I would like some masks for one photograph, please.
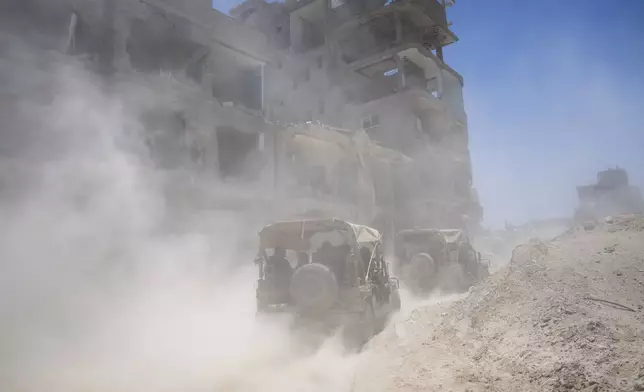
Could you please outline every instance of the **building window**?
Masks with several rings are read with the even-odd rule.
[[[379,116],[378,114],[373,114],[362,119],[362,127],[363,129],[367,129],[379,126],[380,125]]]

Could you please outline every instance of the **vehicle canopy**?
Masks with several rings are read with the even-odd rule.
[[[444,244],[446,240],[441,230],[435,229],[409,229],[407,230],[402,230],[396,234],[396,242],[400,244],[417,244],[426,243],[429,241],[438,241]]]
[[[299,251],[308,251],[316,247],[314,243],[316,235],[321,234],[335,234],[334,239],[350,244],[355,251],[362,246],[367,246],[371,248],[380,242],[381,234],[376,230],[367,226],[350,223],[346,221],[334,218],[321,219],[277,222],[264,227],[259,233],[260,241],[260,249],[266,249],[279,247]],[[325,241],[328,237],[323,238]]]
[[[457,229],[444,229],[438,231],[443,235],[445,239],[448,244],[458,244],[464,242],[469,242],[469,239],[467,235],[463,230]]]

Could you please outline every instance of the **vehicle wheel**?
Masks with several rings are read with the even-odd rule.
[[[405,267],[404,266],[403,275],[404,279],[412,291],[417,294],[428,291],[430,290],[436,274],[436,264],[433,258],[428,253],[420,253],[415,255]]]
[[[329,308],[337,301],[339,294],[339,287],[334,274],[327,266],[320,264],[315,263],[302,266],[296,270],[291,279],[289,291],[291,297],[299,311],[304,312],[318,312],[323,311]]]

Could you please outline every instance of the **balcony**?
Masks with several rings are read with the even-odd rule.
[[[448,45],[459,40],[449,29],[444,7],[435,0],[398,0],[386,5],[367,1],[366,4],[350,1],[334,9],[330,16],[331,22],[334,26],[334,38],[339,44],[347,61],[352,62],[394,46],[406,43],[415,43],[430,49],[434,49]]]
[[[373,84],[356,97],[355,101],[365,104],[394,95],[404,96],[415,113],[419,116],[423,113],[432,112],[447,116],[451,122],[455,122],[461,127],[467,127],[467,118],[464,108],[462,88],[463,81],[461,76],[424,47],[414,44],[403,44],[391,48],[385,51],[348,64],[350,69],[372,80]]]
[[[350,26],[354,26],[387,13],[395,11],[419,13],[423,16],[414,20],[424,23],[430,23],[438,26],[444,29],[448,29],[448,26],[445,8],[436,0],[396,0],[387,2],[376,0],[365,1],[347,0],[332,8],[331,16],[332,20],[336,26],[341,27]]]

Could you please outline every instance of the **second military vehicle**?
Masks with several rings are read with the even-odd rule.
[[[474,250],[465,232],[461,230],[414,229],[412,230],[403,230],[396,235],[395,246],[397,257],[396,272],[403,280],[410,290],[416,294],[426,294],[435,289],[440,289],[444,291],[459,292],[466,291],[470,287],[489,275],[489,264],[481,258],[480,254]]]

